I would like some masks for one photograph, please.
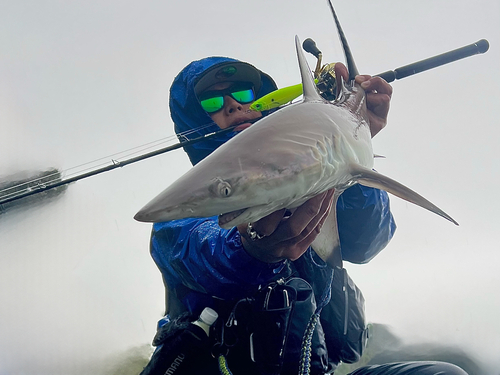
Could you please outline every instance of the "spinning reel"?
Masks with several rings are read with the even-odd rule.
[[[311,39],[309,38],[304,41],[302,46],[305,51],[314,55],[317,59],[317,63],[314,71],[313,71],[315,79],[317,80],[316,84],[321,96],[327,100],[331,101],[336,98],[337,85],[336,84],[336,78],[334,70],[335,63],[329,63],[321,66],[322,60],[322,52],[317,48],[316,43]]]

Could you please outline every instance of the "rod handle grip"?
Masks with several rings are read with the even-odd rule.
[[[426,59],[398,68],[393,71],[389,71],[376,75],[383,78],[388,82],[401,79],[406,77],[412,75],[444,65],[473,55],[485,53],[489,48],[489,43],[486,39],[482,39],[477,42],[439,55]]]

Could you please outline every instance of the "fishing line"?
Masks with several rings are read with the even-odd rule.
[[[50,184],[61,180],[61,178],[67,178],[108,164],[110,159],[114,163],[119,154],[119,158],[125,158],[161,145],[165,143],[173,141],[177,136],[173,135],[168,137],[163,138],[153,141],[103,157],[75,166],[62,171],[58,171],[39,177],[34,177],[30,180],[22,182],[4,189],[0,190],[0,195],[3,199],[9,197],[18,193],[21,188],[28,189],[32,188],[28,185],[34,185],[35,189],[37,185],[50,185]],[[103,160],[107,161],[103,163],[97,163]],[[39,182],[43,177],[44,183]],[[188,130],[186,134],[190,133]]]
[[[32,180],[26,182],[22,182],[16,185],[0,190],[0,197],[1,199],[0,204],[4,203],[4,201],[19,194],[19,190],[23,189],[27,191],[31,191],[38,188],[42,188],[47,185],[55,182],[60,180],[60,173],[57,171],[53,172],[53,173],[40,177],[35,178]],[[53,176],[58,176],[54,178],[54,179],[42,182],[39,180],[44,179]],[[9,190],[12,190],[12,192],[8,193]],[[31,184],[33,186],[28,186]]]
[[[179,137],[189,141],[188,136],[192,134],[213,126],[213,123],[209,123],[198,127],[181,132],[177,135],[173,135],[166,137],[137,146],[91,161],[68,169],[63,171],[64,177],[68,177],[108,164],[109,160],[114,163],[119,162],[115,159],[130,157],[138,153],[141,153],[161,145],[175,140]],[[92,167],[90,167],[68,174],[69,171],[86,166],[90,164],[94,164],[105,159],[107,162],[98,164]],[[136,150],[133,152],[129,151]]]
[[[106,156],[63,170],[64,171],[57,171],[43,176],[43,177],[35,177],[30,180],[22,182],[4,189],[0,189],[0,196],[3,198],[17,194],[19,189],[24,186],[28,189],[30,184],[38,185],[41,178],[45,180],[42,184],[47,185],[55,182],[60,181],[61,177],[70,177],[83,172],[109,164],[109,160],[117,162],[116,159],[130,157],[136,154],[146,151],[177,139],[178,136],[188,140],[188,136],[196,132],[198,132],[214,125],[212,122],[198,127],[181,132],[177,135],[173,135],[166,137],[137,146]],[[105,163],[95,164],[103,160],[107,161]],[[83,169],[81,168],[89,165],[93,165]],[[12,190],[15,191],[12,193],[7,193]],[[55,177],[52,179],[49,177]]]
[[[147,143],[121,152],[70,168],[61,172],[57,171],[46,176],[36,177],[29,181],[16,185],[17,188],[25,186],[22,192],[16,191],[0,197],[0,205],[7,203],[51,189],[61,186],[123,166],[170,151],[233,131],[236,125],[223,129],[219,129],[215,123],[211,122],[201,126],[185,131],[178,134]],[[140,148],[142,151],[153,148],[152,144],[159,145],[177,138],[186,139],[175,144],[144,154],[124,160],[118,160],[111,158],[132,150],[136,150]],[[219,130],[191,139],[186,136],[214,126]],[[109,158],[112,164],[104,163],[68,174],[68,171],[88,165]],[[53,180],[40,182],[41,180],[54,175],[58,175]],[[140,151],[135,151],[119,157],[122,158],[137,154]],[[0,191],[2,193],[15,187],[10,187]],[[28,186],[29,183],[34,184],[34,186]],[[64,174],[64,179],[61,178]]]
[[[0,204],[6,203],[59,186],[122,166],[153,156],[179,148],[204,139],[208,136],[203,136],[190,140],[188,136],[210,127],[218,128],[214,123],[210,122],[199,127],[187,130],[178,134],[154,141],[80,165],[61,172],[57,171],[42,177],[35,177],[31,180],[0,190]],[[376,75],[390,82],[446,64],[472,55],[485,53],[489,48],[488,40],[482,39],[477,42],[466,46],[383,73]],[[156,151],[124,161],[115,160],[118,154],[122,158],[128,157],[170,141],[176,137],[181,140],[178,144]],[[107,162],[92,166],[69,174],[68,172],[84,166],[91,165],[103,160],[111,160],[112,165],[106,166]],[[321,56],[321,52],[316,48],[303,48],[308,52],[313,54],[317,57]],[[208,134],[214,136],[233,129],[232,127],[223,130],[219,130]],[[350,74],[356,69],[347,57]],[[310,40],[305,46],[315,47],[314,41]],[[19,194],[19,190],[23,185],[26,192]],[[329,2],[334,18],[338,22],[332,6]],[[51,180],[40,182],[51,176],[56,176]],[[60,180],[64,175],[64,181]],[[13,193],[5,193],[11,190]]]

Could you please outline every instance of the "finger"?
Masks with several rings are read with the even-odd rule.
[[[370,109],[379,107],[388,109],[390,105],[390,96],[386,94],[370,92],[366,94],[367,100],[367,105]]]
[[[340,63],[336,63],[334,67],[334,71],[337,83],[336,88],[336,96],[339,97],[341,93],[342,88],[340,84],[339,85],[340,79],[341,76],[345,82],[346,80],[347,82],[349,76],[347,68],[345,65],[339,62]]]
[[[362,88],[366,91],[374,91],[378,93],[387,94],[390,98],[392,95],[393,89],[391,85],[386,82],[385,80],[380,77],[372,77],[368,79],[364,79],[361,83],[360,82]],[[362,76],[364,77],[366,78],[366,76]]]
[[[302,216],[299,209],[301,207],[309,205],[313,205],[321,201],[318,214],[313,217],[305,228],[300,234],[289,239],[284,239],[278,232],[256,241],[251,241],[246,238],[246,234],[242,236],[243,245],[248,252],[253,256],[265,262],[272,263],[285,258],[295,260],[303,254],[319,233],[322,224],[326,218],[332,205],[334,189],[331,190],[311,199],[296,210],[294,216],[299,211],[299,216]],[[282,223],[282,227],[287,226],[288,222],[291,218]],[[265,218],[270,220],[270,217],[277,214],[272,214]],[[309,238],[309,241],[304,241],[304,238]],[[246,231],[246,225],[243,229]]]
[[[310,199],[302,205],[298,207],[291,217],[287,220],[281,222],[275,232],[276,237],[274,238],[283,241],[295,238],[300,235],[307,226],[319,213],[323,202],[328,193],[325,192]]]
[[[258,233],[265,236],[269,236],[274,233],[276,229],[280,223],[287,209],[282,209],[272,213],[265,217],[251,224],[256,231]]]
[[[330,190],[320,195],[323,197],[321,201],[317,200],[314,201],[314,205],[320,203],[319,210],[313,205],[314,211],[309,212],[305,211],[299,211],[296,217],[297,222],[290,222],[292,232],[290,232],[291,240],[297,242],[308,236],[317,227],[319,222],[323,219],[325,215],[327,216],[332,203],[333,193],[334,195],[334,189]],[[300,208],[304,209],[308,207],[305,205],[313,200],[310,200]],[[311,217],[306,224],[306,217]],[[306,215],[304,217],[298,215]],[[316,211],[316,214],[311,214]]]
[[[342,77],[343,77],[344,81],[347,81],[349,76],[347,68],[345,65],[339,62],[335,64],[334,69],[335,75],[337,78]]]
[[[297,259],[305,252],[318,236],[324,223],[330,214],[333,203],[333,190],[332,194],[326,197],[323,201],[321,209],[322,214],[317,215],[318,220],[311,221],[307,228],[302,232],[301,237],[304,236],[304,238],[297,243],[288,247],[289,251],[285,254],[287,258],[293,260]]]
[[[380,77],[372,77],[374,78],[370,79],[370,84],[373,90],[377,91],[379,93],[385,94],[389,96],[390,97],[392,96],[393,90],[392,86],[383,79]]]
[[[305,239],[313,232],[317,232],[316,235],[319,233],[324,222],[330,213],[333,202],[334,189],[330,189],[322,202],[320,210],[318,214],[310,221],[308,225],[304,230],[302,234]]]
[[[387,94],[373,93],[367,93],[367,98],[366,102],[368,110],[374,114],[382,119],[387,120],[387,116],[389,111],[390,105],[390,98]]]
[[[355,82],[359,84],[362,84],[364,82],[369,81],[372,77],[369,75],[357,75],[355,78]]]

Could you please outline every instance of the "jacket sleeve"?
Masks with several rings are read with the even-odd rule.
[[[202,219],[186,219],[154,224],[151,239],[151,254],[170,288],[176,289],[180,284],[194,291],[226,299],[241,298],[255,292],[260,285],[266,285],[285,268],[285,262],[270,264],[259,261],[248,254],[243,248],[240,235],[237,229],[233,228],[229,230],[223,229],[218,226],[217,217]]]
[[[378,189],[370,188],[358,184],[344,191],[337,203],[337,215],[340,241],[343,259],[355,263],[365,263],[369,261],[379,253],[386,246],[393,236],[396,229],[396,225],[390,210],[389,198],[386,192]]]

